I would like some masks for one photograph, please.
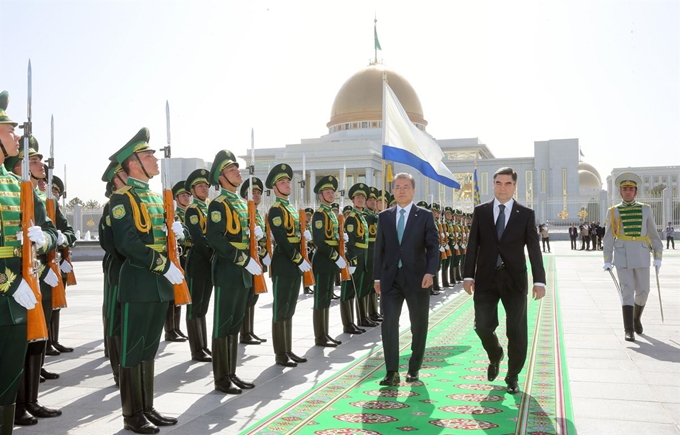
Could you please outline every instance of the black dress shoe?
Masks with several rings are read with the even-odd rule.
[[[337,347],[338,344],[331,340],[330,341],[330,337],[323,336],[325,337],[321,338],[315,339],[315,344],[316,346],[325,347]]]
[[[358,324],[358,326],[365,327],[375,327],[379,325],[377,324],[379,323],[375,322],[368,317],[361,319]]]
[[[46,380],[43,376],[39,376],[39,383],[44,383]]]
[[[178,420],[173,417],[164,416],[159,413],[153,408],[149,409],[151,410],[144,411],[144,414],[149,421],[154,424],[158,426],[169,426],[177,424]]]
[[[56,373],[48,372],[46,369],[42,368],[40,372],[40,375],[46,379],[50,380],[57,379],[61,376],[60,375]]]
[[[257,345],[261,344],[261,342],[253,337],[253,335],[249,333],[245,334],[240,334],[240,343],[245,344],[253,345]]]
[[[304,287],[304,294],[314,294],[314,290],[309,287]]]
[[[419,372],[417,371],[408,371],[405,379],[407,383],[408,382],[415,382],[419,380]]]
[[[18,406],[16,407],[14,418],[14,425],[25,426],[34,425],[38,423],[38,420],[32,415],[24,409],[20,410]]]
[[[50,344],[49,346],[46,346],[46,349],[45,354],[49,356],[56,356],[60,355],[60,351],[59,351],[54,347]]]
[[[344,333],[353,334],[361,334],[365,332],[365,330],[357,327],[357,326],[353,324],[349,324],[349,325],[344,327],[343,330]]]
[[[27,403],[25,406],[27,411],[34,416],[40,418],[48,418],[57,417],[62,415],[62,411],[57,409],[53,409],[45,407],[36,402],[34,403]]]
[[[440,294],[440,292],[434,289],[431,289],[430,291],[430,295],[431,295],[435,296]]]
[[[239,377],[234,374],[235,375],[229,375],[232,382],[238,387],[242,389],[253,389],[255,386],[255,384],[241,380]]]
[[[400,378],[398,372],[392,371],[388,371],[386,375],[379,383],[379,385],[384,386],[398,386],[400,383]]]
[[[192,360],[202,362],[211,362],[212,360],[211,356],[207,353],[205,349],[200,349],[199,351],[193,354],[192,355]]]
[[[336,299],[336,300],[340,298],[340,296],[333,292],[332,295],[332,299]]]
[[[519,386],[517,380],[506,380],[507,388],[507,392],[510,394],[516,394],[520,392]]]
[[[343,343],[341,342],[343,341],[337,340],[328,335],[326,335],[326,339],[331,342],[337,344],[335,345],[339,345]]]
[[[288,352],[288,357],[293,361],[297,363],[303,363],[307,362],[307,359],[303,357],[298,356],[292,352]]]
[[[255,339],[259,341],[260,343],[264,343],[267,342],[267,339],[261,338],[259,337],[254,333],[249,334]]]
[[[132,416],[128,417],[124,417],[124,429],[129,430],[135,433],[146,434],[155,434],[160,432],[160,429],[148,420],[144,413],[140,411]]]
[[[53,347],[58,351],[62,353],[66,353],[73,352],[74,350],[74,348],[64,346],[57,342],[58,343],[53,343]]]
[[[275,360],[276,364],[281,366],[288,367],[297,367],[298,364],[290,359],[288,355],[289,354],[280,354],[282,355],[277,355],[275,356]]]
[[[186,338],[183,337],[178,334],[176,330],[172,330],[170,331],[165,333],[165,341],[178,342],[185,342]]]
[[[494,381],[497,377],[499,373],[499,366],[504,356],[503,350],[501,348],[501,353],[499,357],[495,360],[491,361],[489,365],[488,366],[487,373],[487,377],[488,381]]]

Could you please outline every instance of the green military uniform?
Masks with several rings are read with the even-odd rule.
[[[447,246],[442,246],[441,241],[443,240],[445,231],[443,229],[440,218],[435,217],[435,228],[437,226],[440,243],[440,254],[444,248],[444,252],[446,247]],[[439,272],[441,268],[442,261],[441,254],[440,255],[438,261],[438,272],[434,275],[433,280],[433,289],[437,291],[441,290],[439,283]],[[431,209],[433,212],[433,217],[435,211],[441,214],[441,208],[440,204],[436,203],[431,203]]]
[[[240,329],[246,311],[249,293],[253,284],[253,276],[246,268],[252,260],[249,252],[248,219],[247,203],[236,193],[223,187],[218,197],[210,203],[208,208],[207,239],[214,252],[212,264],[212,276],[215,289],[213,343],[213,365],[215,390],[231,394],[240,394],[242,388],[253,388],[254,385],[241,380],[235,375],[238,346],[237,335]],[[230,151],[222,150],[215,157],[208,179],[215,185],[220,185],[220,176],[225,169],[232,165],[238,166],[235,156]]]
[[[175,267],[167,256],[167,232],[173,229],[165,227],[165,216],[162,197],[149,189],[149,183],[132,177],[128,174],[127,185],[113,193],[110,200],[111,223],[115,248],[125,257],[119,276],[119,301],[121,305],[121,318],[122,338],[120,370],[120,388],[125,428],[142,433],[150,433],[158,429],[153,425],[172,425],[177,423],[176,419],[162,416],[153,407],[154,358],[157,352],[169,302],[174,299],[174,287],[165,274]],[[143,127],[132,139],[110,158],[125,167],[126,162],[137,161],[147,173],[137,153],[152,151],[149,147],[149,130]]]
[[[261,338],[254,333],[254,322],[255,306],[260,296],[255,293],[253,286],[250,291],[244,319],[242,323],[240,334],[240,342],[244,344],[260,344],[268,340]],[[266,248],[266,237],[262,237],[258,242],[258,255],[264,273],[268,268],[263,263],[267,255]],[[247,201],[250,187],[250,180],[246,179],[242,184],[239,192],[241,197]],[[266,227],[264,219],[256,206],[255,210],[256,224],[264,234]],[[252,177],[253,185],[253,190],[258,190],[263,193],[263,183],[258,177]]]
[[[442,221],[442,225],[445,235],[446,243],[451,255],[441,261],[442,281],[442,287],[453,287],[455,284],[455,279],[453,282],[449,283],[450,270],[455,256],[455,237],[452,219],[446,218],[446,214],[449,213],[452,217],[453,213],[453,208],[447,205],[444,209],[444,217]]]
[[[314,209],[310,207],[304,209],[304,218],[306,223],[305,225],[305,229],[311,236],[311,218],[314,213]],[[310,262],[313,256],[314,250],[314,244],[313,240],[306,240],[306,250],[307,258]],[[314,290],[309,286],[304,286],[304,294],[313,294]],[[303,216],[300,216],[300,219],[303,219]],[[301,237],[305,235],[301,235]]]
[[[311,225],[312,238],[316,249],[312,258],[312,265],[316,282],[314,294],[313,321],[315,344],[324,347],[334,347],[341,343],[329,336],[329,310],[334,288],[335,278],[339,270],[337,262],[340,257],[339,248],[339,237],[338,220],[330,205],[322,201],[318,209],[312,216]],[[337,190],[338,180],[332,176],[325,176],[318,181],[314,188],[314,193],[318,194],[327,189]]]
[[[180,330],[181,318],[181,305],[175,305],[174,299],[169,302],[164,325],[165,340],[173,342],[183,342],[187,340],[187,336]],[[177,196],[183,193],[188,193],[185,189],[185,180],[180,180],[172,186],[171,191],[173,197],[177,203],[174,214],[174,220],[185,224],[185,209],[179,206],[179,201],[176,200]],[[179,255],[179,262],[183,270],[186,270],[186,265],[187,253],[191,246],[191,237],[186,237],[180,244],[178,241]],[[195,302],[192,297],[192,302],[187,309],[191,309]]]
[[[426,201],[419,201],[416,205],[419,207],[429,210],[432,210],[432,205],[427,203]],[[435,289],[434,285],[437,280],[435,274],[435,278],[433,278],[433,285],[429,288],[430,294],[431,295],[438,295],[441,293],[436,289]],[[437,223],[435,219],[435,228],[437,225]]]
[[[300,229],[298,210],[288,200],[286,194],[286,198],[278,196],[268,213],[268,223],[276,245],[272,254],[271,273],[273,284],[273,313],[272,334],[276,363],[280,365],[294,367],[299,362],[306,362],[305,358],[299,357],[292,352],[292,318],[295,312],[302,278],[300,266],[305,261],[301,254],[300,239]],[[278,164],[271,169],[265,183],[267,188],[272,189],[278,181],[285,178],[292,179],[293,172],[291,167],[286,164]]]
[[[105,204],[99,226],[99,236],[100,246],[106,251],[103,263],[104,273],[104,290],[103,313],[105,325],[105,341],[115,384],[119,385],[119,377],[121,342],[121,311],[118,296],[120,270],[126,258],[115,248],[110,211],[110,201]],[[110,162],[102,177],[102,181],[107,182],[107,194],[109,198],[113,193],[113,180],[122,171],[122,167],[116,162]]]
[[[368,239],[368,226],[364,218],[363,211],[352,208],[344,223],[344,231],[348,238],[346,245],[346,257],[350,267],[354,268],[351,280],[343,281],[341,289],[341,316],[345,333],[362,333],[366,331],[358,327],[354,322],[354,301],[356,297],[359,301],[358,322],[360,326],[376,326],[376,324],[366,318],[366,312],[363,308],[363,298],[366,293],[366,278]],[[357,183],[350,188],[348,194],[351,199],[360,194],[368,198],[369,188],[365,183]]]
[[[206,237],[207,232],[208,200],[204,202],[194,196],[192,204],[186,209],[181,211],[184,217],[183,221],[188,228],[191,240],[191,247],[188,252],[185,264],[185,272],[193,304],[187,307],[186,322],[192,359],[197,361],[208,362],[212,361],[207,345],[207,338],[206,317],[213,287],[211,272],[211,261],[213,252]],[[184,192],[190,193],[193,186],[200,183],[208,184],[209,171],[205,169],[197,169],[190,174],[182,187]]]
[[[362,290],[363,296],[357,299],[360,316],[360,318],[364,317],[368,323],[372,322],[376,324],[383,319],[378,313],[377,293],[375,293],[373,279],[374,255],[374,251],[378,220],[378,214],[375,210],[371,210],[367,204],[363,211],[364,218],[367,224],[368,240],[368,248],[366,254],[366,270],[364,278],[364,289]],[[380,194],[377,188],[370,186],[367,200],[372,198],[376,200]]]

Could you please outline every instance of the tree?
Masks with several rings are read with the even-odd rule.
[[[660,184],[655,186],[649,191],[650,195],[655,196],[662,196],[663,192],[663,191],[667,186],[664,184]]]
[[[89,200],[84,204],[84,208],[89,209],[97,209],[101,208],[101,207],[100,203],[96,200]]]
[[[79,205],[83,206],[85,204],[84,203],[80,198],[76,197],[74,197],[67,203],[66,208],[70,210],[71,210],[76,206],[74,205]]]

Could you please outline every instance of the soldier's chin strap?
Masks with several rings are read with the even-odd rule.
[[[2,150],[4,157],[4,159],[6,159],[10,156],[9,155],[6,150],[4,144],[3,145],[1,139],[0,141],[0,147]]]
[[[114,176],[124,185],[126,185],[126,182],[121,178],[120,173],[121,172],[116,172]],[[114,186],[115,188],[115,183]]]
[[[148,173],[145,168],[141,160],[138,155],[138,153],[133,153],[133,154],[137,160],[141,167],[145,175],[148,179],[150,179],[152,178]]]
[[[234,184],[222,173],[220,173],[220,178],[222,178],[229,184],[233,187],[236,188],[238,188],[238,184]]]

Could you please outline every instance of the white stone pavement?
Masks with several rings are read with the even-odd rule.
[[[568,241],[556,241],[551,255],[556,257],[556,276],[560,302],[575,423],[579,435],[680,434],[680,250],[666,252],[660,275],[666,323],[661,320],[655,284],[643,317],[645,334],[634,343],[624,342],[619,302],[609,275],[603,272],[601,252],[570,251]],[[188,343],[161,343],[156,365],[156,409],[179,418],[179,425],[160,429],[162,434],[237,434],[336,372],[381,342],[378,328],[354,337],[343,334],[336,301],[331,310],[331,334],[343,340],[343,345],[334,349],[324,349],[313,346],[311,296],[301,295],[294,321],[294,351],[309,358],[309,362],[292,369],[274,365],[271,340],[261,346],[240,346],[241,360],[237,372],[242,379],[254,382],[258,387],[239,396],[228,396],[214,391],[211,364],[191,362]],[[62,408],[63,417],[40,420],[36,426],[15,428],[17,434],[128,434],[122,427],[119,394],[113,383],[108,362],[103,356],[101,316],[101,268],[99,262],[80,262],[75,265],[79,284],[68,289],[69,308],[63,311],[60,340],[64,345],[77,347],[75,353],[47,358],[48,369],[61,374],[61,378],[41,384],[40,402],[48,406]],[[270,339],[271,294],[260,296],[255,329],[259,336]],[[431,299],[433,309],[453,297],[466,297],[459,286]]]

